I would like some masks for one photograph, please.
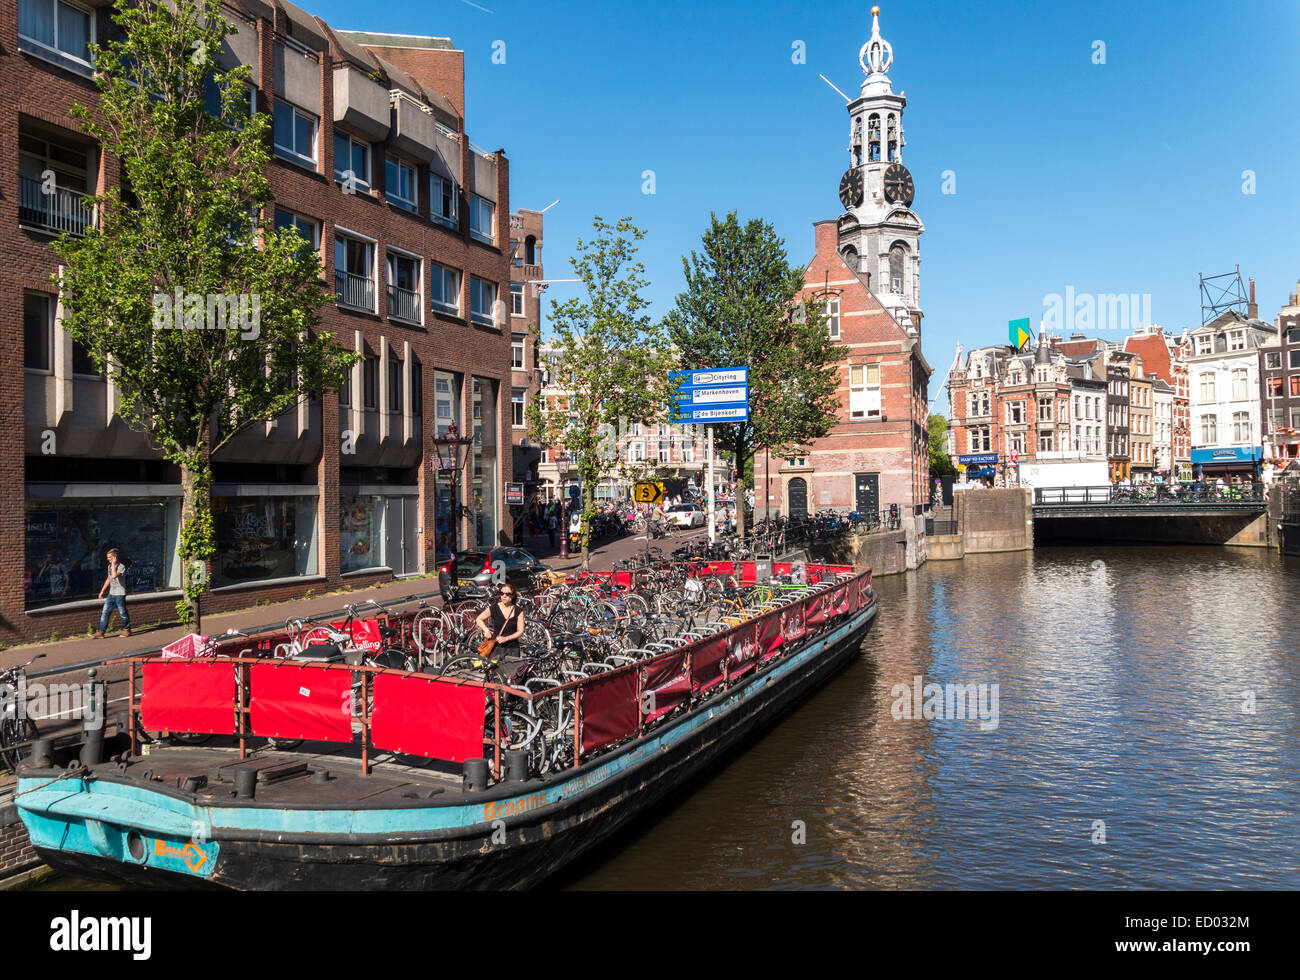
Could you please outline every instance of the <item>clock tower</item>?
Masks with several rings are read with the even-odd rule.
[[[892,46],[879,35],[879,7],[872,7],[872,35],[860,50],[859,63],[865,76],[859,96],[847,105],[850,122],[849,168],[840,180],[840,198],[845,210],[838,222],[838,249],[849,266],[866,278],[873,294],[910,336],[919,337],[922,314],[919,302],[919,237],[925,229],[911,208],[915,191],[913,178],[903,163],[904,140],[902,118],[906,101],[904,92],[893,93],[888,73],[893,61]]]

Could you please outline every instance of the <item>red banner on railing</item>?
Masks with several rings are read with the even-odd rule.
[[[350,742],[352,738],[352,674],[346,669],[287,662],[255,664],[250,669],[250,725],[253,735],[268,737],[321,741]]]
[[[810,630],[816,630],[826,623],[830,617],[829,612],[828,593],[823,592],[806,599],[804,617],[806,627]]]
[[[637,732],[640,716],[636,694],[637,680],[635,671],[629,670],[608,676],[597,676],[583,686],[581,740],[583,753],[588,753],[629,737]]]
[[[141,701],[141,723],[146,731],[216,734],[233,734],[237,729],[235,709],[237,693],[235,667],[228,662],[195,660],[155,660],[143,664],[143,691]]]
[[[371,741],[375,748],[455,762],[483,757],[487,693],[484,688],[474,685],[460,685],[419,675],[382,673],[373,677],[374,695],[371,726]]]
[[[784,643],[781,617],[777,615],[769,615],[757,621],[755,629],[755,641],[758,647],[760,659],[765,660],[779,653]]]
[[[702,690],[707,690],[722,680],[722,663],[728,653],[728,638],[724,635],[707,639],[694,648],[691,677],[695,684]]]
[[[644,720],[648,723],[670,712],[689,697],[691,689],[690,679],[685,673],[685,655],[681,653],[672,653],[656,659],[643,667],[644,676],[642,685]]]

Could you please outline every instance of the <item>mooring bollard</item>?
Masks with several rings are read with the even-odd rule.
[[[480,791],[486,788],[488,783],[488,760],[484,758],[473,758],[464,760],[463,767],[463,787],[466,792]]]
[[[257,777],[257,770],[253,768],[243,768],[236,771],[235,776],[235,788],[237,798],[246,799],[251,799],[255,797]]]
[[[504,782],[520,782],[529,779],[528,762],[528,754],[526,750],[516,749],[504,752],[505,764],[505,771]]]
[[[80,762],[86,766],[94,766],[102,761],[104,737],[103,698],[102,684],[96,681],[97,669],[93,667],[88,670],[88,681],[85,687],[85,709],[83,717],[83,727],[84,737],[80,755]]]
[[[33,747],[30,765],[35,768],[49,768],[52,763],[52,740],[47,737],[35,740]]]

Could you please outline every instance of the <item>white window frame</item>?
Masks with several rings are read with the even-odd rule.
[[[439,173],[430,173],[430,218],[435,222],[454,229],[459,229],[458,206],[458,189],[456,181],[452,178]],[[444,196],[444,183],[450,191],[447,196],[450,206],[450,215],[443,214],[440,210]]]
[[[880,371],[881,367],[879,363],[849,365],[849,420],[868,420],[881,417],[882,409]],[[870,380],[874,369],[875,383]]]
[[[1249,396],[1249,372],[1243,368],[1234,368],[1231,373],[1231,383],[1232,401],[1246,400]]]
[[[416,317],[411,319],[395,316],[392,312],[391,304],[388,305],[388,316],[402,323],[414,323],[423,325],[424,298],[423,260],[419,255],[394,246],[388,245],[385,264],[386,270],[386,286],[392,285],[396,288],[392,275],[394,258],[412,261],[414,265],[414,275],[416,299]]]
[[[336,183],[343,184],[345,180],[344,173],[351,168],[353,147],[361,147],[364,151],[367,173],[366,177],[354,174],[354,181],[356,186],[368,191],[372,188],[371,177],[374,171],[374,145],[353,137],[350,133],[336,129],[333,134],[335,143],[334,162],[334,179]],[[341,172],[338,165],[338,150],[337,146],[339,139],[347,142],[348,148],[347,161],[350,166]]]
[[[336,293],[339,268],[337,264],[337,244],[340,239],[349,239],[369,246],[369,270],[366,278],[371,283],[372,301],[370,307],[358,306],[344,302],[340,296],[335,305],[350,309],[358,309],[375,314],[378,300],[377,273],[378,244],[377,240],[337,225],[334,234],[336,247],[335,256]],[[353,275],[360,275],[349,270],[342,270]]]
[[[526,342],[526,337],[522,334],[513,334],[511,346],[511,366],[513,370],[525,370]]]
[[[446,274],[451,273],[455,285],[454,294],[456,303],[450,304],[436,298],[434,289],[430,288],[431,308],[440,312],[460,317],[461,288],[463,281],[463,274],[460,270],[431,261],[431,284],[434,276],[439,276],[437,294],[445,294]]]
[[[418,167],[400,158],[385,155],[385,194],[386,200],[403,209],[412,212],[418,212]],[[410,189],[413,196],[408,199],[393,190],[392,182],[388,180],[388,169],[390,165],[396,167],[400,185],[401,170],[410,171]]]
[[[283,227],[278,223],[278,215],[283,214],[292,219],[288,226],[302,234],[302,223],[310,226],[312,234],[309,243],[315,251],[319,252],[322,229],[322,223],[317,220],[277,206],[273,215],[273,226],[277,228]]]
[[[1233,427],[1234,443],[1250,443],[1252,439],[1252,427],[1250,419],[1250,412],[1233,412]]]
[[[273,149],[277,157],[315,171],[318,167],[320,122],[319,117],[299,108],[287,100],[277,99],[272,109],[272,127]],[[307,156],[300,152],[297,146],[286,146],[278,142],[276,135],[275,114],[282,106],[294,116],[292,131],[296,144],[297,126],[297,117],[310,121],[312,127],[311,140],[312,156]]]
[[[840,317],[841,309],[841,302],[839,297],[833,297],[826,300],[824,304],[824,310],[827,321],[827,328],[830,339],[835,340],[840,339],[841,331]]]
[[[472,237],[489,244],[495,244],[496,240],[495,216],[496,206],[495,202],[471,192],[470,199],[470,232]],[[481,229],[481,213],[486,207],[489,217],[488,226],[491,232],[485,234]]]
[[[86,75],[93,75],[95,68],[90,60],[68,52],[58,47],[58,7],[63,6],[74,10],[87,16],[88,26],[87,46],[97,44],[97,18],[94,10],[76,3],[70,3],[65,0],[44,0],[52,7],[54,16],[54,46],[22,33],[19,28],[19,49],[64,68]],[[19,0],[19,6],[33,2],[41,2],[41,0]],[[21,25],[21,10],[17,19]]]
[[[471,274],[470,294],[470,320],[483,325],[495,325],[495,307],[498,295],[498,284]],[[474,307],[480,290],[484,290],[484,296],[489,286],[491,291],[491,297],[488,307],[488,312],[484,313]]]

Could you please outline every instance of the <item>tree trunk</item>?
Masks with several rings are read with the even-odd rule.
[[[200,596],[188,585],[193,581],[191,568],[191,564],[194,560],[182,539],[180,550],[181,556],[181,576],[182,588],[189,611],[189,619],[194,633],[201,635],[201,605]],[[194,468],[182,464],[181,471],[182,501],[181,518],[181,530],[193,527],[198,508],[199,477]]]
[[[582,565],[583,571],[590,571],[590,566],[589,540],[590,536],[590,517],[594,494],[594,487],[584,480],[583,485],[583,506],[580,521],[580,538]]]

